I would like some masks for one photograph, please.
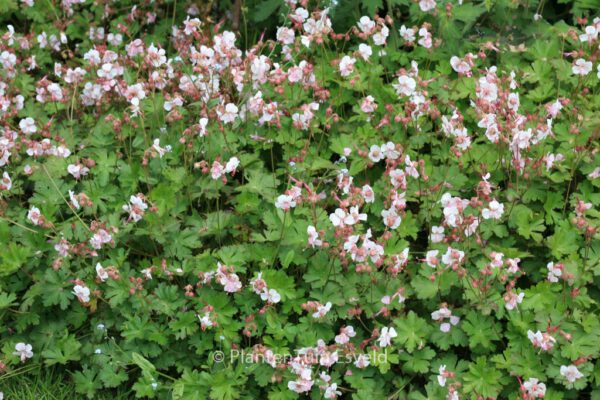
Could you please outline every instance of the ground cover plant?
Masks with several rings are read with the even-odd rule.
[[[0,42],[0,388],[0,398],[40,398],[42,392],[18,392],[21,382],[63,381],[47,398],[267,399],[600,399],[600,243],[599,239],[600,133],[600,21],[597,1],[448,0],[218,2],[25,0],[1,2],[3,29]]]

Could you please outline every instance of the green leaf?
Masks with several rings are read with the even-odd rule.
[[[464,376],[464,391],[467,393],[477,394],[484,397],[497,397],[502,386],[500,378],[503,377],[501,373],[490,365],[485,357],[478,357],[476,362],[469,365],[469,370]]]
[[[395,325],[398,336],[394,340],[395,344],[403,345],[409,353],[413,352],[415,348],[423,346],[426,342],[426,338],[431,329],[427,321],[417,316],[418,315],[411,310],[405,318],[399,318],[394,320]]]

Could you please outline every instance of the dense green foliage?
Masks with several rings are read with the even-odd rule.
[[[9,397],[23,373],[46,368],[68,377],[79,396],[91,398],[130,391],[139,398],[224,400],[318,398],[387,399],[565,399],[600,398],[600,211],[600,113],[599,18],[597,1],[453,0],[285,1],[22,1],[0,0],[0,20],[6,27],[0,43],[0,392],[10,379]]]

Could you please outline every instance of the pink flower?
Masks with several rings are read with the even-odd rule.
[[[310,391],[312,387],[314,382],[310,380],[306,380],[300,379],[299,380],[293,381],[289,381],[288,384],[288,388],[293,391],[297,393],[304,393]]]

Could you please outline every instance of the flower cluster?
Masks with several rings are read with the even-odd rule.
[[[428,0],[387,3],[388,16],[358,15],[350,22],[345,3],[292,0],[264,2],[251,21],[276,24],[254,42],[226,21],[213,24],[201,4],[124,1],[124,8],[102,2],[63,1],[50,6],[29,0],[14,7],[19,16],[0,38],[0,237],[5,245],[0,255],[0,306],[3,316],[0,374],[16,372],[22,363],[62,364],[71,372],[77,391],[91,398],[102,390],[130,384],[137,397],[160,398],[382,398],[491,399],[588,398],[599,384],[600,322],[597,317],[600,240],[600,143],[595,105],[600,103],[600,18],[586,18],[578,2],[573,6],[574,26],[559,21],[545,7],[500,0],[490,8],[476,2]],[[248,369],[215,356],[221,350],[250,351],[258,365]]]

